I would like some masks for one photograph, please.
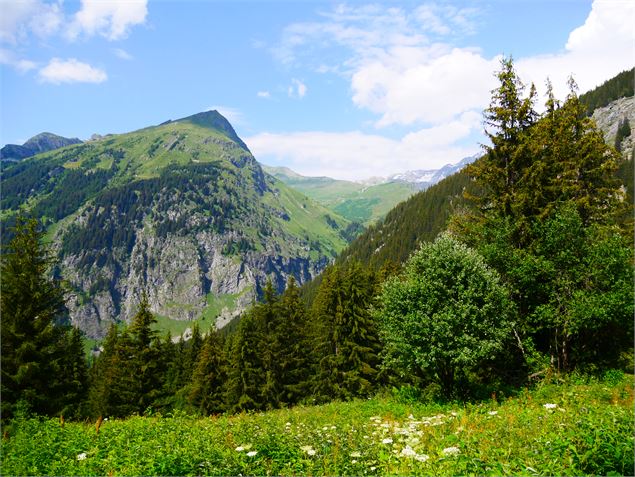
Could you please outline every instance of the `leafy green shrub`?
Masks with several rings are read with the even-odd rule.
[[[433,244],[426,244],[410,258],[402,275],[388,280],[384,286],[377,312],[386,345],[384,359],[385,364],[403,376],[416,375],[439,383],[448,397],[456,390],[455,385],[465,378],[466,374],[479,368],[495,358],[503,349],[506,341],[511,334],[512,304],[507,290],[501,282],[497,272],[488,267],[481,256],[449,235],[441,235]]]

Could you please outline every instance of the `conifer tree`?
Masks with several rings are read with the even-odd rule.
[[[135,385],[136,391],[135,405],[137,406],[137,412],[142,413],[160,397],[161,382],[160,384],[161,367],[159,351],[159,343],[156,331],[151,328],[157,322],[150,310],[147,295],[143,293],[138,311],[133,318],[128,331],[131,349],[131,360],[128,365],[136,379]]]
[[[260,327],[250,309],[242,316],[233,340],[230,358],[230,370],[228,375],[226,401],[228,410],[234,412],[265,408],[262,399],[262,390],[265,384],[264,367],[259,351],[260,339]]]
[[[225,408],[225,400],[226,363],[223,346],[218,331],[210,330],[205,339],[194,370],[192,386],[189,396],[189,404],[205,415],[222,412]]]
[[[68,336],[68,329],[58,324],[67,317],[64,294],[59,282],[50,278],[48,272],[52,262],[47,250],[42,245],[43,234],[36,220],[18,218],[12,239],[1,258],[1,278],[2,292],[0,296],[2,312],[1,338],[2,398],[2,419],[11,417],[15,405],[20,399],[35,413],[52,415],[64,411],[67,405],[66,398],[71,400],[68,405],[76,404],[81,395],[84,384],[79,382],[85,378],[80,370],[84,359],[83,352],[77,354],[77,337]],[[78,374],[62,373],[59,367],[63,364],[77,365]]]
[[[310,394],[309,377],[310,357],[308,352],[309,348],[309,342],[307,338],[307,319],[305,307],[300,297],[300,292],[292,276],[279,302],[279,312],[283,323],[278,333],[279,347],[281,351],[278,361],[280,370],[282,394],[280,401],[286,404],[295,404]]]

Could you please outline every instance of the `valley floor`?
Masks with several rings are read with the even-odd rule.
[[[165,417],[135,417],[124,420],[106,420],[96,434],[94,423],[61,423],[56,419],[24,419],[10,424],[2,442],[1,475],[589,475],[634,475],[634,444],[633,375],[578,384],[544,384],[513,397],[472,404],[435,404],[405,403],[393,398],[381,398],[240,415],[197,418],[181,415]]]

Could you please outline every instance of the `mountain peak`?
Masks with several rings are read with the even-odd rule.
[[[176,120],[175,122],[188,122],[201,127],[214,129],[222,132],[246,150],[249,151],[247,145],[241,140],[228,120],[216,110],[211,110],[202,112]]]
[[[77,138],[67,138],[48,132],[44,132],[34,136],[28,140],[23,145],[7,144],[0,150],[0,158],[3,160],[16,161],[30,157],[39,153],[48,151],[83,142]]]

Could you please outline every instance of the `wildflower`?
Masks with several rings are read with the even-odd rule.
[[[246,455],[250,457],[252,457],[256,455],[257,453],[257,451],[251,451],[246,454]]]
[[[376,470],[376,466],[371,466],[370,469],[371,471],[375,471]]]
[[[456,455],[460,454],[460,450],[458,447],[452,446],[451,447],[445,448],[443,450],[443,454],[446,455]]]
[[[350,453],[350,457],[357,458],[361,457],[361,453],[357,451]]]
[[[302,446],[301,449],[302,450],[310,456],[312,456],[316,454],[316,451],[311,447],[313,446]]]
[[[492,416],[496,415],[499,413],[496,411],[489,411],[488,414]]]
[[[410,446],[406,446],[401,452],[401,455],[409,457],[413,457],[417,455],[417,454]]]
[[[555,404],[551,403],[547,403],[543,405],[544,408],[549,409],[554,409],[558,406]]]
[[[386,438],[382,440],[382,443],[385,444],[390,444],[394,441],[390,438]]]
[[[241,452],[245,450],[243,446],[239,446],[234,449],[238,452]]]
[[[80,461],[85,460],[87,458],[87,454],[85,453],[81,453],[77,455],[77,460]]]
[[[352,460],[351,461],[352,464],[356,464],[357,462],[358,461],[354,459]]]
[[[285,425],[286,427],[290,427],[291,425],[291,423],[290,422],[286,422]]]
[[[457,413],[453,411],[454,412],[449,413],[454,417],[456,417],[458,414]]]
[[[425,454],[416,454],[414,458],[418,461],[423,462],[427,461],[429,458],[429,456]]]

